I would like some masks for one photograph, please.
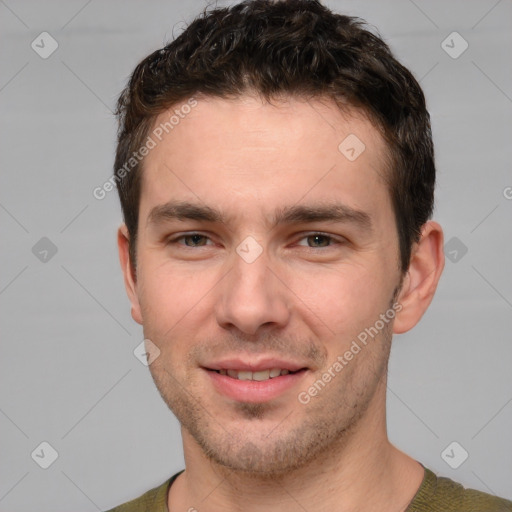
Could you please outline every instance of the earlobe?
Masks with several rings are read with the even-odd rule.
[[[403,306],[395,319],[393,333],[400,334],[406,332],[417,324],[431,303],[444,267],[443,234],[441,226],[437,222],[429,221],[422,228],[420,240],[413,246],[409,268],[404,278],[403,284],[397,301]]]
[[[142,325],[142,315],[138,297],[136,275],[130,258],[129,241],[130,240],[128,230],[125,224],[122,224],[118,230],[117,238],[119,255],[120,262],[124,277],[124,281],[127,294],[131,304],[131,310],[132,318],[138,323]]]

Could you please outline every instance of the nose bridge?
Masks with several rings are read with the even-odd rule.
[[[262,325],[284,326],[288,320],[289,314],[289,305],[286,299],[284,291],[269,268],[269,260],[263,249],[257,250],[249,240],[246,244],[241,243],[231,260],[231,268],[223,281],[216,310],[217,322],[224,328],[236,328],[245,333],[250,334],[255,334]]]

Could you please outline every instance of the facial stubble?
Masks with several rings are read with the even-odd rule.
[[[278,479],[309,464],[312,460],[322,458],[344,444],[364,416],[379,385],[385,383],[391,339],[392,325],[391,321],[363,350],[364,356],[357,355],[358,361],[351,361],[329,385],[333,389],[324,389],[307,405],[294,401],[291,411],[283,411],[280,420],[270,428],[264,420],[271,414],[276,415],[275,405],[268,403],[233,403],[229,413],[230,417],[236,416],[237,421],[226,421],[227,411],[215,409],[200,399],[205,395],[193,386],[186,377],[182,383],[164,364],[161,357],[150,366],[154,381],[163,399],[208,459],[221,466],[242,473],[246,473],[263,480]],[[316,381],[325,370],[321,370],[314,375]],[[197,366],[188,371],[198,371]]]

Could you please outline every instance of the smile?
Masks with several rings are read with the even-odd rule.
[[[257,371],[235,370],[229,369],[213,370],[221,375],[228,376],[234,379],[242,380],[247,381],[263,381],[275,378],[284,375],[297,372],[291,372],[287,369],[272,368],[272,369]]]
[[[255,371],[231,369],[213,369],[203,368],[208,376],[215,392],[224,397],[238,402],[255,403],[269,402],[282,396],[294,389],[298,390],[304,387],[303,379],[308,372],[308,368],[303,368],[295,370],[285,369],[275,367]]]

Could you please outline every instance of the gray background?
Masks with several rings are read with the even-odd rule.
[[[2,244],[0,286],[2,337],[0,371],[0,511],[54,510],[86,512],[109,508],[155,486],[184,466],[178,423],[161,400],[145,367],[132,352],[143,338],[141,328],[132,321],[118,263],[114,236],[121,217],[115,190],[100,202],[91,193],[111,175],[116,127],[111,111],[124,83],[138,61],[171,38],[204,7],[204,1],[26,1],[0,0],[0,49],[1,163],[0,208]],[[511,375],[512,285],[511,188],[512,46],[512,1],[331,1],[327,3],[340,12],[361,16],[377,28],[406,66],[422,81],[433,121],[439,179],[435,219],[444,225],[449,259],[434,303],[416,330],[395,338],[390,367],[388,418],[390,440],[432,469],[474,488],[512,498],[512,394]],[[470,454],[458,469],[452,469],[440,454],[455,440]],[[42,469],[30,455],[45,440],[59,453],[49,469]],[[470,46],[458,59],[448,54],[441,43],[456,30]],[[30,46],[46,30],[60,46],[45,60]],[[463,47],[456,35],[443,44],[453,54]],[[47,241],[36,243],[45,236],[58,248],[53,257]],[[450,459],[456,461],[462,453],[457,446]],[[36,460],[51,456],[43,447]]]

